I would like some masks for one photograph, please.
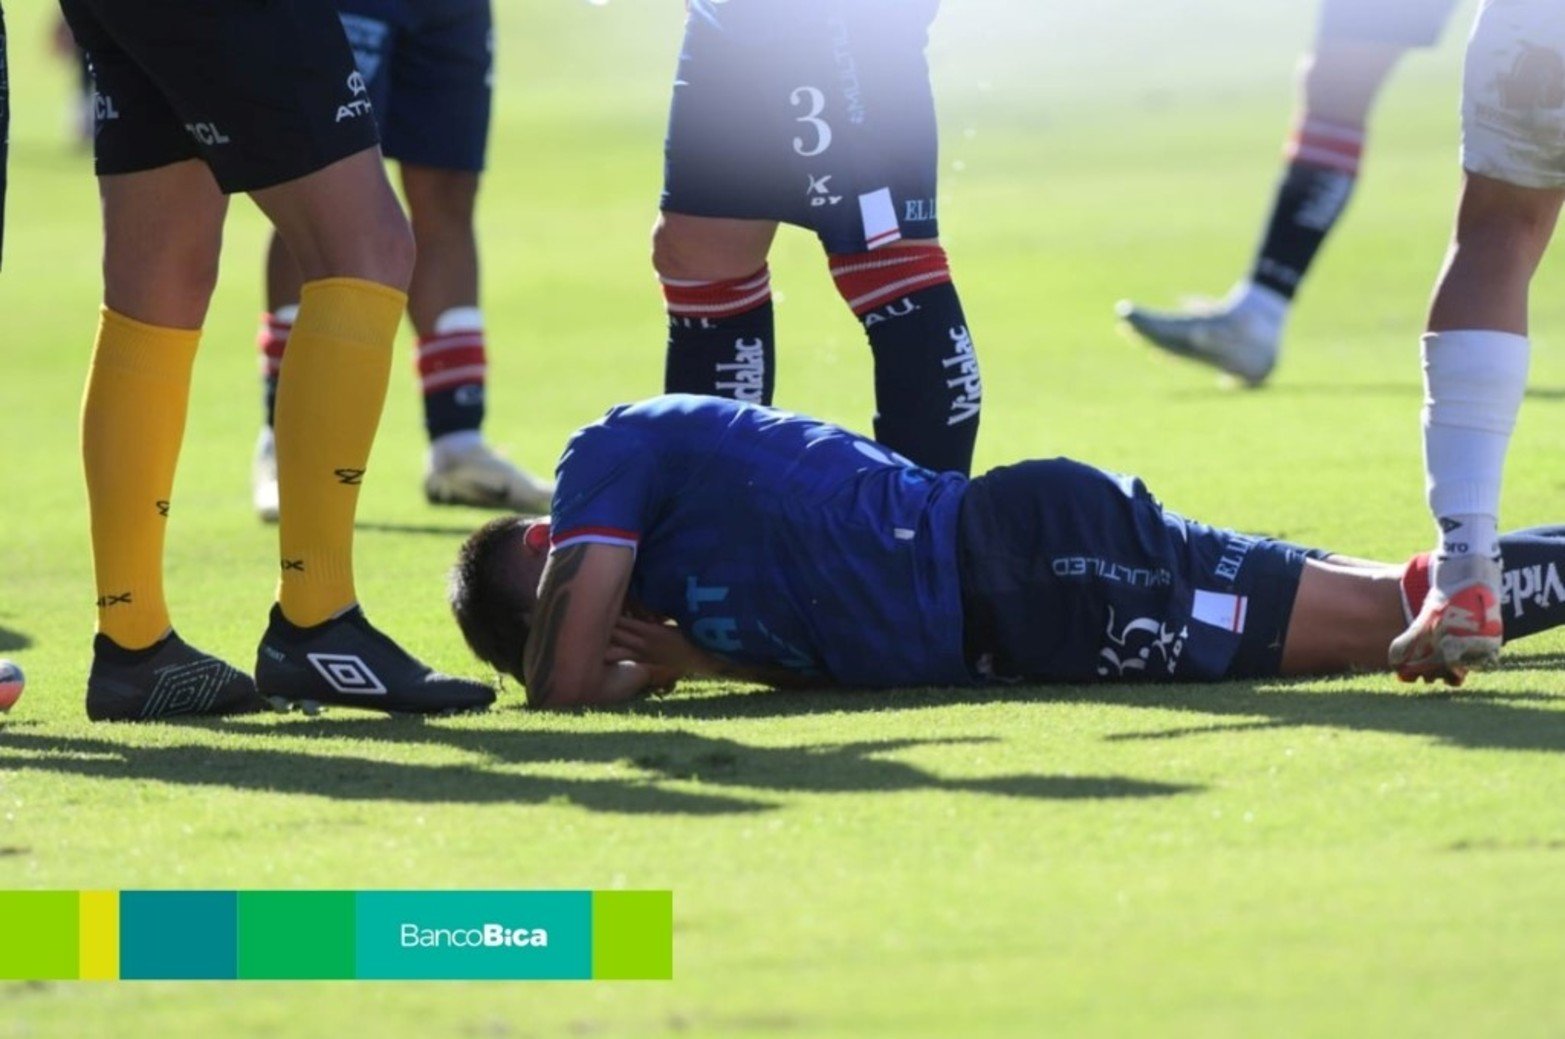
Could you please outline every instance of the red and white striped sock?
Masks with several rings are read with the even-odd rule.
[[[487,356],[482,313],[478,307],[460,307],[446,310],[436,320],[432,334],[418,339],[417,364],[423,394],[426,430],[431,441],[456,433],[475,433],[481,428],[485,413],[485,389],[487,374]]]
[[[257,337],[258,357],[263,388],[263,403],[265,423],[268,428],[274,425],[276,393],[282,362],[298,309],[297,305],[292,304],[279,307],[272,313],[263,314]]]

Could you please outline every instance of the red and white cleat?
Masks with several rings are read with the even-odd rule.
[[[1498,658],[1503,638],[1500,590],[1500,560],[1481,556],[1459,556],[1440,560],[1436,565],[1435,584],[1409,627],[1391,643],[1388,660],[1402,681],[1445,681],[1454,686],[1461,685],[1469,668],[1492,665]]]

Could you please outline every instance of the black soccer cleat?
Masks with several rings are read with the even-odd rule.
[[[444,675],[423,664],[370,624],[359,607],[320,625],[302,629],[288,621],[275,604],[257,655],[256,682],[261,697],[275,709],[285,710],[297,705],[312,713],[317,704],[333,704],[388,712],[428,714],[468,711],[489,707],[495,699],[494,689],[483,683]]]
[[[87,683],[86,712],[90,720],[151,720],[179,716],[209,716],[249,713],[265,709],[251,678],[225,662],[188,645],[172,632],[152,646],[141,650],[126,650],[102,634],[95,636],[93,659]]]

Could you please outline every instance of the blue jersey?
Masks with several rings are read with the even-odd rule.
[[[551,521],[554,550],[586,542],[625,545],[636,552],[629,595],[678,623],[683,632],[707,651],[736,664],[780,668],[846,685],[873,687],[970,683],[973,678],[964,658],[961,589],[957,565],[957,518],[966,480],[958,474],[925,471],[866,439],[832,425],[768,408],[717,398],[673,394],[619,407],[573,435],[559,463]]]

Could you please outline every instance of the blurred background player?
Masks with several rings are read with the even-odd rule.
[[[403,313],[415,253],[411,231],[385,175],[370,103],[335,12],[325,0],[257,4],[248,0],[61,0],[74,37],[87,54],[97,91],[95,155],[104,224],[103,303],[80,420],[99,614],[85,704],[92,719],[143,719],[175,714],[217,714],[255,709],[266,698],[358,703],[398,711],[435,711],[488,705],[494,692],[483,684],[437,675],[369,625],[357,603],[353,571],[354,515],[388,381],[393,340]],[[281,503],[278,599],[258,648],[256,680],[180,639],[172,628],[162,580],[163,549],[196,352],[216,278],[228,194],[247,192],[284,238],[304,277],[289,363],[278,387],[276,438]]]
[[[1149,310],[1124,301],[1118,311],[1135,331],[1160,349],[1213,366],[1254,387],[1264,381],[1275,366],[1290,306],[1317,253],[1346,208],[1356,182],[1370,112],[1388,76],[1408,49],[1434,45],[1458,0],[1323,0],[1314,51],[1302,60],[1298,79],[1299,103],[1285,153],[1287,164],[1252,268],[1222,301],[1177,312]]]
[[[940,243],[936,215],[937,135],[925,46],[939,0],[691,0],[671,105],[661,210],[653,235],[653,262],[664,289],[669,323],[664,389],[770,404],[774,387],[774,322],[767,258],[779,221],[811,229],[820,237],[838,289],[865,329],[875,360],[876,439],[923,466],[966,473],[971,465],[981,403],[981,381],[969,329]]]
[[[418,252],[409,289],[409,313],[417,338],[417,360],[429,444],[423,490],[429,502],[509,509],[530,513],[547,512],[552,488],[495,452],[482,438],[487,374],[484,318],[479,307],[479,260],[474,217],[490,122],[493,35],[490,0],[338,0],[337,7],[381,131],[384,155],[397,160]],[[253,469],[253,500],[258,514],[268,522],[277,518],[277,481],[273,426],[278,376],[298,307],[301,274],[282,239],[274,234],[267,254],[267,308],[258,338],[263,384],[264,419]]]
[[[1428,501],[1439,531],[1432,570],[1433,591],[1411,626],[1392,643],[1391,660],[1404,678],[1433,677],[1460,680],[1465,668],[1493,662],[1502,644],[1502,560],[1497,528],[1502,472],[1512,430],[1525,391],[1530,354],[1528,319],[1530,282],[1551,239],[1565,195],[1565,6],[1557,0],[1486,0],[1468,45],[1463,85],[1462,162],[1465,174],[1451,247],[1435,291],[1422,348],[1425,394],[1422,420]]]
[[[90,146],[93,138],[95,120],[94,107],[94,94],[91,75],[84,52],[78,47],[62,14],[56,21],[51,36],[51,46],[57,56],[73,66],[76,78],[76,90],[71,99],[66,113],[68,130],[74,144],[85,148]]]

